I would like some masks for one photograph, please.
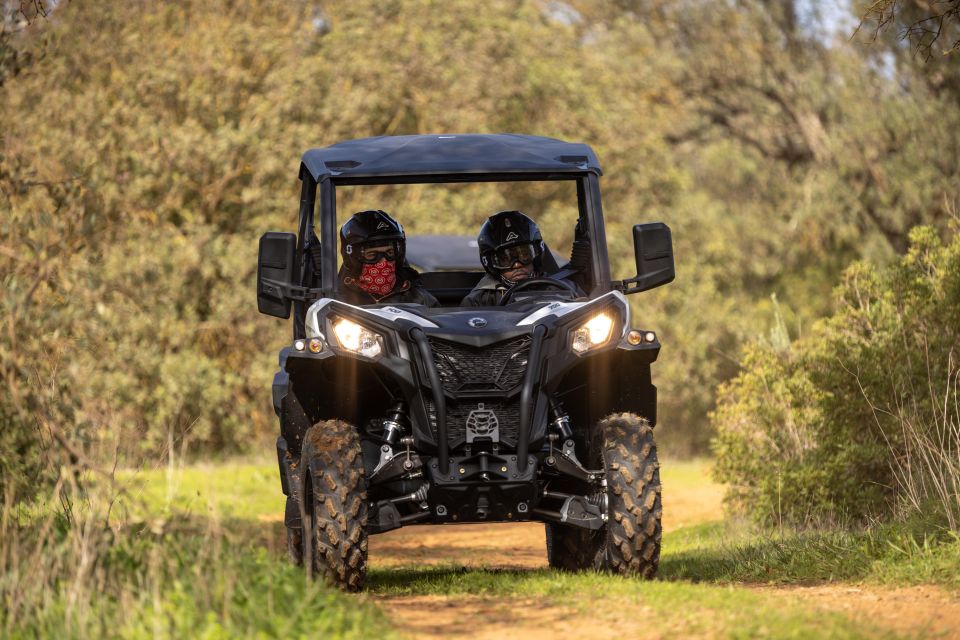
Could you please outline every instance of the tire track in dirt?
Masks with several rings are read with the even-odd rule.
[[[658,624],[654,629],[649,623],[653,610],[636,601],[625,608],[606,610],[601,616],[570,606],[554,605],[529,597],[414,595],[392,596],[374,594],[374,598],[404,633],[416,638],[518,638],[538,640],[565,634],[595,638],[653,638],[682,636],[686,630]],[[370,538],[370,567],[384,569],[406,566],[446,566],[523,572],[547,568],[544,527],[536,523],[408,527]],[[843,583],[813,586],[742,585],[767,599],[782,599],[784,606],[797,606],[839,614],[868,628],[881,628],[912,637],[960,638],[960,597],[935,586],[890,588]],[[664,515],[664,531],[720,519],[722,488],[705,480],[702,485],[671,493]]]
[[[618,626],[607,633],[595,627],[595,621],[586,617],[574,608],[548,604],[536,598],[468,595],[431,595],[375,596],[378,603],[404,633],[416,638],[464,638],[491,640],[505,638],[523,638],[527,640],[548,640],[567,633],[571,637],[612,638],[628,636],[641,637],[638,630]],[[409,527],[370,539],[370,568],[383,568],[414,565],[462,567],[466,569],[483,568],[487,570],[523,572],[547,568],[544,525],[539,523],[514,523],[508,524],[464,525],[433,527]]]
[[[757,592],[794,601],[802,601],[807,606],[821,610],[844,614],[852,619],[890,630],[907,636],[925,638],[960,638],[960,597],[936,586],[919,586],[891,588],[846,584],[832,584],[813,586],[749,586]]]
[[[522,638],[529,640],[553,638],[560,634],[598,638],[637,637],[653,638],[680,631],[662,627],[652,636],[644,605],[637,605],[617,616],[606,616],[602,625],[597,625],[597,619],[571,607],[548,605],[536,599],[518,597],[414,595],[410,596],[373,596],[400,628],[413,637],[436,638],[462,637],[479,638]],[[527,571],[547,568],[544,524],[528,522],[522,523],[407,527],[370,538],[370,568],[383,569],[404,566],[448,566],[494,570]],[[706,481],[670,495],[670,507],[664,514],[664,530],[722,518],[722,487]],[[664,480],[666,492],[670,480]]]

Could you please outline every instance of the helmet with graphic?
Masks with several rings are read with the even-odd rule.
[[[489,217],[482,226],[477,239],[481,261],[486,272],[506,285],[510,286],[516,283],[504,277],[504,273],[520,265],[524,266],[532,264],[534,275],[542,271],[542,258],[544,250],[544,244],[540,230],[532,219],[520,211],[501,211]]]
[[[340,228],[340,249],[344,264],[348,271],[355,276],[359,274],[364,264],[375,264],[384,258],[401,266],[405,258],[405,235],[402,225],[383,210],[366,210],[355,213]],[[389,249],[374,250],[382,247],[389,247]]]
[[[402,226],[383,210],[367,210],[355,213],[340,229],[340,248],[346,273],[345,282],[365,291],[378,299],[390,293],[396,285],[398,269],[405,263],[405,236]]]

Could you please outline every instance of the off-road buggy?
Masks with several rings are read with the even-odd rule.
[[[637,277],[616,281],[611,278],[600,195],[598,159],[587,145],[523,135],[425,135],[361,139],[305,152],[300,166],[301,194],[298,234],[269,232],[260,239],[257,282],[258,310],[284,319],[294,315],[292,344],[281,351],[272,397],[281,427],[277,445],[290,558],[349,591],[364,587],[369,536],[412,524],[540,521],[546,524],[546,549],[550,566],[567,570],[599,569],[651,578],[658,566],[661,536],[661,489],[653,428],[656,418],[656,391],[649,371],[661,348],[655,332],[634,326],[625,296],[673,281],[674,267],[670,229],[660,222],[633,226]],[[520,281],[496,308],[461,308],[457,305],[483,275],[483,271],[425,271],[422,282],[444,306],[435,308],[404,304],[353,306],[338,300],[336,190],[343,185],[573,180],[579,213],[569,263],[548,265],[546,277]],[[561,278],[573,276],[588,296],[580,298]],[[319,200],[319,238],[313,224]]]

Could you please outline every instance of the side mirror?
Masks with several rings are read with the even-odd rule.
[[[629,294],[649,290],[673,281],[675,276],[671,229],[665,224],[660,222],[634,225],[633,230],[637,276],[623,282],[623,292]]]
[[[259,313],[286,319],[290,317],[292,299],[286,295],[294,280],[296,247],[296,235],[292,233],[268,232],[260,238],[259,245],[257,276],[257,300]]]

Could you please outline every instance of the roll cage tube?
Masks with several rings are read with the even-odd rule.
[[[301,167],[301,181],[302,179],[298,232],[297,236],[295,261],[298,267],[297,282],[302,287],[306,286],[308,274],[305,250],[305,243],[313,224],[313,220],[315,205],[316,183],[310,173]],[[309,303],[302,301],[294,301],[294,339],[300,339],[305,337],[305,314]]]
[[[594,280],[592,289],[588,292],[591,298],[596,297],[611,290],[612,286],[600,192],[599,177],[593,173],[589,173],[578,180],[578,200],[580,200],[580,209],[581,217],[585,217],[590,236],[593,276]]]
[[[320,184],[321,246],[325,248],[322,253],[322,266],[321,281],[322,297],[335,298],[337,277],[337,257],[338,241],[336,223],[336,197],[334,185],[330,179],[323,179]]]

